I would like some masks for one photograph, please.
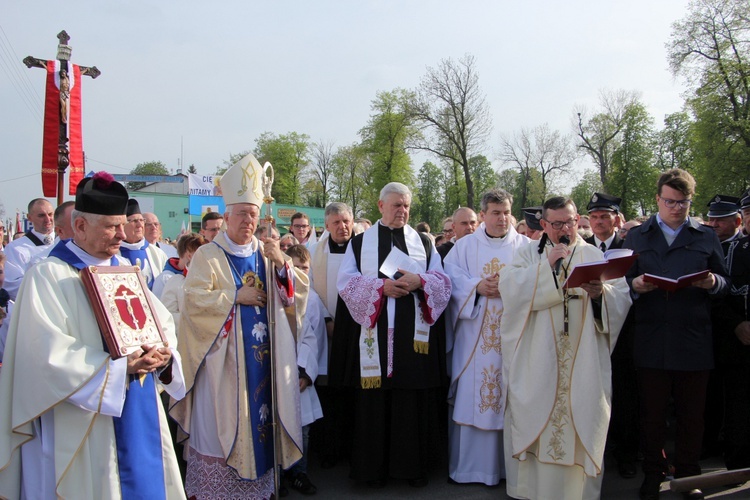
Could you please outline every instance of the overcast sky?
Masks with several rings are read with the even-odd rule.
[[[88,169],[127,173],[139,163],[159,160],[176,171],[181,153],[185,166],[195,164],[200,173],[210,174],[232,154],[253,148],[256,137],[265,131],[281,134],[294,131],[341,146],[352,144],[371,114],[370,105],[378,91],[416,87],[429,66],[436,66],[441,59],[475,55],[481,85],[490,106],[494,127],[485,155],[495,161],[501,136],[543,124],[570,133],[574,106],[596,107],[600,89],[637,90],[659,128],[665,115],[682,108],[684,87],[668,71],[665,48],[673,22],[685,16],[687,0],[451,1],[258,1],[127,0],[3,0],[0,18],[0,198],[8,215],[24,208],[30,199],[41,196],[40,175],[44,70],[22,65],[25,55],[51,60],[56,56],[57,34],[65,28],[71,38],[73,64],[96,66],[103,72],[98,79],[83,78],[83,130]]]

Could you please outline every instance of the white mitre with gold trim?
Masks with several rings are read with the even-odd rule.
[[[257,159],[252,154],[248,154],[229,168],[220,179],[219,181],[225,205],[229,205],[241,203],[248,203],[253,204],[261,208],[263,204],[264,196],[262,187],[263,181],[264,171]]]

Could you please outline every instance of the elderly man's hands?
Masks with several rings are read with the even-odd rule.
[[[141,346],[141,351],[136,351],[127,356],[127,373],[132,374],[141,375],[153,372],[168,365],[171,359],[171,352],[169,348],[158,348],[155,346],[149,346],[145,344]]]

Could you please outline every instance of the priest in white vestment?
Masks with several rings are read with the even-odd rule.
[[[459,483],[481,483],[496,486],[505,476],[503,453],[503,435],[504,399],[501,394],[502,366],[503,361],[500,331],[500,321],[503,314],[503,301],[498,288],[499,271],[511,262],[516,250],[531,241],[516,232],[511,220],[512,195],[503,189],[493,189],[483,195],[481,202],[483,222],[476,231],[458,240],[444,260],[445,271],[451,279],[453,286],[451,298],[451,317],[456,318],[449,395],[449,477]]]
[[[186,489],[188,496],[198,499],[231,498],[267,499],[273,494],[275,460],[286,470],[302,457],[302,440],[296,344],[284,307],[293,305],[296,316],[295,333],[302,320],[308,283],[306,275],[295,270],[290,258],[280,251],[278,240],[269,237],[263,243],[254,236],[264,198],[262,187],[264,170],[252,155],[247,155],[231,167],[220,180],[226,207],[224,218],[228,229],[195,252],[184,285],[184,303],[179,326],[180,351],[184,360],[187,396],[170,408],[170,415],[179,423],[178,441],[184,442],[187,455]],[[276,408],[272,407],[271,381],[275,381]],[[271,374],[271,355],[274,359],[275,373]]]
[[[330,343],[334,330],[334,323],[338,307],[346,307],[339,295],[337,285],[337,276],[353,234],[353,214],[350,206],[340,202],[332,202],[325,208],[325,231],[315,246],[310,248],[312,256],[310,275],[310,283],[324,308],[323,314],[326,330],[319,336],[318,355],[318,376],[316,384],[324,416],[321,422],[316,425],[319,447],[316,451],[319,455],[324,468],[332,468],[339,459],[348,455],[346,449],[350,446],[352,419],[350,415],[353,404],[350,390],[331,387],[328,382]]]
[[[538,242],[533,242],[519,249],[511,264],[500,271],[499,288],[505,308],[500,328],[503,351],[503,379],[506,401],[504,442],[508,496],[535,500],[596,499],[600,497],[603,474],[603,457],[611,407],[611,374],[610,355],[631,304],[628,287],[623,278],[585,283],[579,288],[563,289],[563,281],[581,263],[603,260],[600,250],[584,242],[577,234],[578,214],[573,200],[556,196],[545,202],[541,222],[546,235]],[[563,237],[569,238],[569,245],[560,242]]]
[[[117,254],[124,232],[127,191],[108,174],[100,172],[78,184],[73,215],[74,238],[57,244],[48,258],[29,269],[20,289],[6,345],[6,353],[0,378],[0,415],[0,496],[7,498],[51,499],[66,498],[99,500],[129,498],[182,499],[185,495],[164,412],[158,393],[160,386],[176,399],[184,396],[185,388],[171,314],[153,297],[151,301],[170,347],[141,346],[141,350],[114,361],[106,350],[94,312],[78,271],[87,266],[128,265]]]
[[[54,230],[54,210],[50,202],[43,198],[38,198],[31,201],[28,206],[28,217],[32,225],[32,229],[19,238],[10,242],[4,249],[7,259],[5,269],[5,288],[8,292],[11,299],[15,300],[23,278],[26,271],[39,255],[47,252],[52,248],[55,237]]]
[[[138,201],[130,198],[127,209],[127,223],[125,227],[126,240],[121,243],[120,254],[127,259],[134,265],[139,266],[149,288],[153,290],[155,280],[162,272],[168,260],[166,253],[155,245],[150,244],[144,235],[145,219],[141,211]]]

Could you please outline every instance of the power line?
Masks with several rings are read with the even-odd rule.
[[[0,39],[0,62],[5,72],[14,88],[19,95],[29,111],[41,125],[43,121],[41,109],[43,108],[40,95],[34,91],[27,74],[21,70],[18,56],[16,55],[11,43],[1,26],[0,27],[0,32],[3,36]]]
[[[41,94],[37,90],[37,88],[31,81],[26,70],[22,69],[20,64],[12,66],[16,71],[16,72],[25,83],[26,88],[35,99],[41,109],[43,106],[44,100]],[[21,61],[21,59],[16,52],[10,40],[0,24],[0,32],[5,39],[13,55],[12,60],[15,61]]]
[[[38,171],[37,173],[27,175],[9,179],[6,179],[0,180],[0,183],[2,183],[14,181],[36,176],[40,175]]]
[[[103,165],[118,169],[124,171],[130,172],[132,169],[127,168],[101,161],[93,159],[87,156],[86,157],[86,163],[91,162],[97,163]]]

